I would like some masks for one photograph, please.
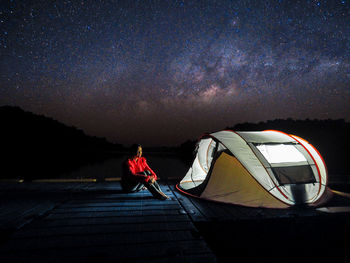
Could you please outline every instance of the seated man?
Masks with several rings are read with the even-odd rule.
[[[142,149],[141,145],[138,145],[136,155],[131,158],[127,159],[125,170],[123,173],[121,184],[124,191],[129,192],[137,192],[145,189],[146,188],[151,192],[153,196],[159,199],[164,200],[169,199],[169,197],[163,193],[161,189],[156,180],[158,179],[156,175],[153,170],[149,167],[147,163],[146,158],[142,157]]]

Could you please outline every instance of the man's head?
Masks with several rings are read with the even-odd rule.
[[[140,158],[142,155],[142,149],[141,145],[138,145],[136,156],[137,154],[137,158],[138,156]]]
[[[139,144],[133,144],[129,149],[129,154],[133,156],[141,157],[142,153],[142,146]]]

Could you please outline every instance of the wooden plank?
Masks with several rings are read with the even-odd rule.
[[[104,193],[100,192],[95,193],[95,192],[78,193],[74,193],[74,199],[77,200],[84,200],[89,199],[94,196],[94,199],[102,200],[107,199],[115,199],[119,200],[124,198],[127,199],[147,199],[145,198],[155,199],[149,191],[145,190],[144,191],[135,193],[126,193],[121,191],[117,193],[105,192]],[[169,197],[173,197],[173,195],[171,191],[166,191],[163,188],[163,192],[167,194]]]
[[[74,198],[74,200],[70,201],[69,200],[69,204],[77,205],[78,204],[99,203],[113,203],[113,202],[117,204],[120,203],[126,204],[127,203],[131,203],[146,204],[154,202],[157,204],[172,203],[177,203],[174,197],[170,197],[170,199],[164,200],[157,199],[152,197],[153,196],[140,197],[128,196],[130,197],[109,198],[102,198],[91,196],[90,196],[83,199]]]
[[[192,198],[188,198],[193,204],[203,215],[203,220],[194,217],[191,219],[196,222],[205,221],[209,222],[226,221],[254,220],[268,219],[273,218],[303,217],[316,216],[318,215],[316,210],[311,208],[307,209],[294,208],[288,209],[279,209],[257,208],[253,208],[240,206],[232,204],[226,204],[214,202]],[[186,206],[186,203],[183,204]]]
[[[89,212],[101,212],[118,211],[122,211],[153,210],[170,210],[179,209],[179,204],[169,204],[151,205],[153,204],[147,205],[139,204],[136,206],[124,206],[126,205],[120,206],[107,206],[79,207],[64,207],[60,206],[60,208],[58,208],[52,211],[53,214],[68,213]]]
[[[172,187],[173,193],[181,205],[185,210],[192,220],[196,222],[197,221],[205,221],[206,219],[205,215],[190,201],[190,198],[178,192],[173,188]]]
[[[54,191],[61,191],[75,189],[84,189],[90,185],[90,183],[42,183],[28,182],[25,182],[21,183],[1,183],[0,186],[2,191],[12,192],[17,191],[24,192],[22,191],[30,192],[37,191],[37,190],[49,192]]]
[[[0,248],[0,261],[18,261],[79,262],[94,259],[100,261],[104,259],[110,259],[114,262],[126,261],[131,262],[180,262],[184,261],[199,262],[213,262],[217,260],[196,230],[183,206],[179,203],[176,197],[167,186],[161,186],[164,192],[172,198],[172,200],[162,201],[154,198],[146,191],[129,195],[120,191],[120,185],[118,181],[111,187],[107,184],[84,185],[72,190],[67,190],[67,196],[64,189],[59,195],[65,194],[65,198],[71,199],[51,210],[47,216],[38,218],[23,228],[17,231],[7,243]]]
[[[212,263],[217,262],[215,255],[211,253],[204,253],[200,254],[191,255],[177,254],[173,255],[175,256],[163,257],[152,257],[144,259],[137,259],[128,261],[128,262],[137,263],[151,263],[149,262],[156,263],[165,263],[163,262],[172,263],[186,262],[197,263],[201,263],[205,262],[209,263],[214,262]]]
[[[160,200],[146,201],[138,202],[140,201],[131,201],[125,200],[121,201],[115,200],[116,201],[106,202],[107,201],[101,202],[96,202],[92,201],[86,202],[72,202],[66,203],[60,206],[60,208],[74,208],[95,207],[128,207],[137,206],[135,207],[141,206],[145,207],[147,206],[151,206],[172,205],[178,205],[178,202],[175,200],[168,200],[164,201]]]
[[[54,262],[139,262],[193,262],[217,262],[215,257],[204,242],[200,240],[191,241],[161,242],[150,243],[133,246],[121,244],[116,246],[110,244],[105,246],[96,246],[92,249],[82,248],[62,248],[44,249],[28,251],[21,251],[21,253],[17,253],[16,251],[8,253],[0,253],[0,260],[6,262]]]
[[[57,236],[87,234],[100,234],[121,233],[144,232],[168,231],[183,230],[193,230],[194,228],[192,224],[188,221],[178,222],[161,222],[155,223],[151,222],[131,224],[117,224],[95,225],[75,225],[71,226],[49,227],[36,228],[30,227],[25,228],[18,232],[13,235],[13,238],[36,237],[44,237]]]
[[[185,195],[179,193],[175,190],[173,190],[180,203],[184,206],[189,215],[194,222],[217,221],[241,220],[243,219],[252,218],[253,212],[257,218],[261,218],[261,210],[257,208],[249,208],[232,205],[213,202],[208,201],[189,197]],[[196,211],[196,213],[191,213],[191,211]]]
[[[51,220],[47,219],[39,220],[34,221],[30,226],[33,227],[40,228],[44,226],[49,227],[67,226],[78,225],[90,225],[113,224],[130,224],[146,222],[173,222],[186,221],[190,221],[189,217],[183,213],[178,215],[163,215],[140,217],[131,216],[109,217],[102,217],[80,218],[75,218],[60,220]]]
[[[171,242],[182,241],[189,240],[189,241],[199,239],[194,237],[190,231],[176,230],[172,231],[140,232],[114,233],[92,234],[79,233],[81,234],[74,234],[66,236],[33,237],[18,239],[12,239],[2,248],[6,251],[15,250],[18,252],[25,250],[34,250],[38,249],[42,250],[47,249],[54,249],[88,247],[111,245],[115,246],[122,245],[136,245],[148,243]]]
[[[71,207],[78,206],[107,206],[130,205],[141,205],[139,204],[146,205],[150,205],[156,204],[154,205],[167,204],[178,204],[178,201],[174,199],[172,200],[160,200],[152,198],[142,199],[137,200],[131,198],[129,199],[122,199],[100,200],[92,199],[81,201],[83,200],[72,200],[64,204],[64,207],[73,206]]]
[[[100,194],[92,193],[88,193],[86,194],[74,194],[73,199],[74,197],[74,201],[85,201],[93,199],[93,200],[97,200],[102,201],[107,199],[108,200],[136,200],[149,199],[153,199],[151,194],[145,193],[146,194],[140,193],[133,193],[129,194],[125,193],[109,194]]]
[[[50,219],[56,219],[54,220],[60,219],[79,218],[100,217],[116,217],[135,216],[133,217],[141,216],[148,217],[146,216],[168,215],[177,215],[182,213],[182,209],[168,209],[166,210],[139,210],[121,211],[117,211],[103,212],[99,211],[95,212],[91,212],[63,213],[57,213],[59,214],[52,213],[45,218]]]

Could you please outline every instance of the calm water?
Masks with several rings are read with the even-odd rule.
[[[89,165],[83,166],[76,170],[69,173],[62,174],[59,178],[94,178],[100,180],[104,180],[104,178],[117,177],[121,177],[122,169],[122,163],[126,160],[127,156],[121,156],[108,159],[100,163]],[[149,166],[153,169],[157,176],[164,180],[177,178],[180,179],[187,173],[188,167],[181,159],[174,155],[144,155],[147,159]]]
[[[84,178],[92,178],[103,181],[106,178],[112,178],[121,177],[122,173],[122,165],[128,156],[120,156],[107,159],[102,162],[91,165],[86,165],[81,167],[77,170],[67,173],[62,174],[59,178],[67,178],[71,179]],[[175,155],[167,154],[169,155],[162,155],[150,154],[145,156],[150,166],[161,180],[173,179],[180,180],[184,177],[189,167],[185,162]],[[330,187],[335,187],[335,189],[344,190],[350,190],[350,175],[341,175],[329,174],[329,183]]]

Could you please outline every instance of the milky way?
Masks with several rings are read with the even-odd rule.
[[[311,119],[345,118],[350,121],[350,28],[350,1],[138,1],[1,1],[0,13],[0,105],[15,105],[36,113],[52,117],[67,124],[81,128],[88,134],[107,137],[111,141],[127,144],[137,142],[147,145],[177,145],[188,139],[194,139],[203,133],[219,130],[240,122],[259,122],[278,118]]]

